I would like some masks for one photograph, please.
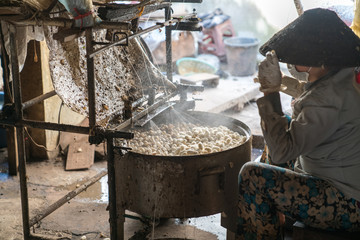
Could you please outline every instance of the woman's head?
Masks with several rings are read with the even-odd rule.
[[[305,11],[302,15],[276,34],[260,48],[260,53],[264,55],[269,51],[275,50],[280,61],[286,63],[296,65],[317,67],[321,68],[328,67],[351,67],[360,66],[360,40],[346,24],[339,18],[335,12],[325,9],[318,8]]]

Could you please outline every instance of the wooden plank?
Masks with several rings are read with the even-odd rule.
[[[77,142],[84,142],[88,141],[88,135],[82,134],[73,133],[69,132],[61,132],[60,135],[59,144],[62,151],[65,151],[68,146],[72,143]],[[88,118],[86,118],[81,122],[80,126],[89,126],[89,122]]]
[[[195,84],[200,83],[204,86],[211,87],[217,87],[219,83],[219,76],[214,74],[204,73],[198,73],[188,76],[184,76],[180,77],[180,82],[186,84]]]
[[[253,83],[253,75],[248,77],[231,77],[231,79],[221,79],[217,88],[206,88],[203,92],[197,93],[192,97],[200,100],[195,103],[195,110],[199,111],[203,111],[216,113],[220,113],[227,110],[236,108],[236,109],[240,110],[243,105],[253,99],[260,93],[259,88],[259,84]]]
[[[93,165],[94,161],[95,145],[91,145],[87,142],[83,141],[85,142],[75,142],[70,144],[69,147],[67,157],[65,170],[71,170],[88,169]]]

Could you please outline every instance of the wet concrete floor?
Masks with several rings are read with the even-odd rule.
[[[44,235],[62,239],[103,239],[109,237],[109,215],[106,209],[108,204],[107,175],[86,190],[45,218],[30,231],[36,235]],[[52,160],[27,163],[28,188],[30,211],[30,218],[36,215],[39,211],[53,203],[81,184],[90,177],[95,175],[102,170],[106,169],[106,161],[97,161],[89,170],[79,171],[64,171],[64,165],[62,160]],[[220,214],[205,217],[186,219],[169,219],[154,223],[144,224],[138,220],[127,218],[125,224],[125,239],[205,239],[210,240],[215,239],[226,240],[226,230],[220,225]],[[0,238],[9,240],[22,239],[21,201],[18,176],[12,177],[7,174],[7,165],[5,161],[6,149],[2,149],[2,153],[0,181]],[[127,214],[140,217],[136,214],[126,211]],[[139,233],[148,233],[146,237]]]

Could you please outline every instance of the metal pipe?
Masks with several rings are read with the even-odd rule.
[[[28,191],[27,187],[26,170],[25,148],[24,139],[24,127],[20,126],[16,128],[16,137],[18,149],[19,170],[20,180],[21,201],[22,211],[23,232],[24,236],[24,240],[28,240],[30,237],[29,214]],[[16,29],[14,25],[10,25],[10,37],[11,59],[11,65],[13,81],[13,87],[14,99],[15,107],[16,119],[21,120],[23,117],[22,104],[21,87],[18,58],[17,49],[16,38]]]
[[[122,224],[120,220],[124,217],[122,216],[118,216],[117,210],[116,207],[116,200],[115,177],[114,154],[114,149],[113,138],[109,137],[107,139],[107,160],[108,176],[109,208],[109,216],[110,230],[110,234],[111,240],[124,240],[124,227],[123,222]],[[120,217],[119,219],[117,218]]]
[[[56,131],[60,131],[76,133],[83,134],[89,134],[91,128],[87,127],[77,126],[72,125],[62,124],[47,122],[43,122],[31,120],[24,119],[16,122],[8,120],[2,119],[0,121],[0,125],[9,126],[21,127],[21,126],[33,128],[43,129]],[[95,128],[94,131],[96,134],[97,132],[105,136],[109,136],[115,138],[120,138],[129,139],[133,138],[133,133],[113,130],[103,129],[98,128],[100,129]]]
[[[107,174],[107,173],[106,169],[97,174],[79,187],[72,191],[67,194],[51,205],[47,208],[43,210],[38,214],[30,220],[30,227],[31,227],[56,210],[79,194],[98,181]]]
[[[22,108],[25,109],[31,106],[44,100],[56,95],[56,93],[54,89],[53,91],[46,93],[40,96],[34,98],[26,102],[22,103]]]
[[[94,64],[94,62],[93,58],[89,57],[89,55],[93,50],[93,43],[92,28],[88,28],[87,30],[86,28],[86,46],[87,58],[86,56],[87,64],[87,71],[88,91],[88,103],[89,123],[90,129],[94,129],[96,122],[96,115],[95,108],[96,104],[95,87]]]
[[[9,16],[5,17],[1,17],[1,15],[0,14],[0,19],[6,20],[13,23],[15,25],[19,25],[46,26],[53,26],[58,27],[67,28],[71,29],[75,22],[75,20],[73,19],[60,18],[42,19],[20,19],[24,16],[23,15],[19,16],[17,15],[9,17]],[[95,29],[110,29],[123,30],[125,31],[130,29],[131,27],[131,23],[126,21],[122,22],[117,22],[103,21],[92,27]]]
[[[47,122],[42,122],[31,120],[30,120],[25,119],[20,122],[15,124],[17,126],[22,125],[26,127],[36,128],[49,130],[60,131],[70,132],[84,134],[89,134],[90,128],[88,127],[76,126],[64,124],[60,124]]]
[[[171,82],[173,81],[172,70],[172,35],[171,37],[172,27],[170,26],[166,26],[165,30],[166,42],[166,65],[167,77]],[[171,19],[171,9],[172,8],[169,7],[165,8],[165,20],[167,20],[167,21]]]

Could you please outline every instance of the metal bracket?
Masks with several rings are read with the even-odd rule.
[[[124,38],[119,37],[119,35],[123,35],[126,40],[126,42],[124,43],[120,43],[116,46],[128,46],[129,41],[128,34],[125,32],[114,32],[113,35],[113,42],[118,41],[119,41]]]
[[[129,147],[113,146],[114,150],[118,151],[116,152],[121,156],[123,156],[129,151],[133,149]]]
[[[126,39],[126,41],[125,43],[121,43],[121,42],[113,46],[128,46],[129,42],[128,34],[124,32],[114,32],[111,37],[111,41],[114,42],[118,41],[122,39]],[[109,44],[108,42],[100,42],[92,41],[92,44],[95,45],[101,45],[105,46]],[[122,38],[117,35],[123,35],[126,37]]]

